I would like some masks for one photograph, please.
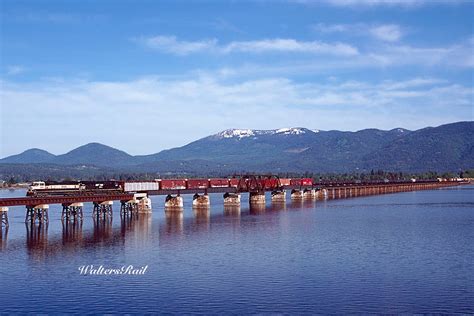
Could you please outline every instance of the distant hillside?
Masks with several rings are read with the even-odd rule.
[[[49,162],[64,165],[70,165],[81,164],[101,166],[114,167],[126,166],[128,165],[135,164],[135,158],[127,153],[123,151],[98,143],[90,143],[79,147],[65,154],[57,156]]]
[[[0,160],[0,163],[16,163],[20,164],[37,163],[46,163],[52,160],[56,156],[46,151],[35,148],[24,151],[19,154],[10,156]]]
[[[415,131],[404,137],[394,140],[368,156],[364,157],[364,163],[366,168],[371,167],[382,169],[404,170],[404,168],[415,171],[434,170],[464,170],[474,167],[474,122],[461,122],[459,123],[445,125],[435,128],[430,127]]]
[[[273,130],[230,129],[195,141],[187,145],[150,155],[133,156],[119,150],[97,143],[91,143],[77,148],[65,154],[56,156],[39,149],[33,149],[0,160],[0,165],[11,170],[21,169],[22,164],[48,164],[48,168],[55,165],[69,166],[93,166],[97,169],[115,170],[121,172],[138,173],[157,172],[175,174],[182,173],[199,174],[228,173],[249,171],[254,172],[364,172],[376,169],[413,172],[431,171],[456,171],[474,168],[474,121],[448,124],[437,127],[430,127],[414,131],[399,128],[387,131],[375,129],[367,129],[355,132],[331,131],[323,131],[304,128],[289,128]]]

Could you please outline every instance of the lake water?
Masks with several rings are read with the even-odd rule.
[[[184,214],[164,216],[164,197],[153,197],[153,214],[122,222],[116,204],[112,222],[93,223],[91,204],[87,204],[83,226],[62,226],[59,206],[51,206],[49,228],[27,228],[24,223],[25,208],[11,208],[9,213],[10,225],[8,232],[2,231],[0,258],[0,312],[143,313],[147,312],[215,314],[270,313],[298,314],[309,313],[474,313],[474,185],[453,188],[382,195],[340,200],[294,203],[257,210],[249,210],[244,195],[241,212],[224,211],[222,195],[211,195],[211,212],[192,212],[190,196],[186,196]],[[119,268],[125,265],[148,266],[145,275],[80,275],[78,268],[85,265]],[[24,191],[0,191],[2,197],[25,195]]]

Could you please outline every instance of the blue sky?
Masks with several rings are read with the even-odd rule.
[[[1,0],[0,125],[0,158],[35,146],[57,154],[64,153],[80,145],[95,141],[122,149],[132,154],[145,154],[183,145],[198,138],[229,128],[273,129],[292,126],[326,130],[358,130],[366,128],[392,129],[398,127],[413,129],[464,120],[473,120],[474,1],[370,0],[190,1],[19,1]]]

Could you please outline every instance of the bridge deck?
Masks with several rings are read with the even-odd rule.
[[[116,200],[123,201],[134,199],[134,193],[124,194],[116,194],[77,195],[55,196],[29,197],[4,198],[0,198],[0,207],[17,206],[33,206],[43,204],[60,204],[67,203],[90,202],[95,202],[112,201]],[[198,189],[191,189],[155,190],[145,191],[149,195],[167,195],[205,193],[237,193],[238,189],[234,187],[214,187],[216,188]],[[302,187],[298,186],[285,186],[283,189],[287,190],[299,188],[303,189],[306,188],[311,188],[311,186],[306,186]],[[272,191],[272,189],[268,189],[265,191]]]
[[[110,194],[80,195],[54,196],[32,197],[0,198],[0,207],[19,206],[33,206],[43,204],[63,204],[83,202],[96,202],[98,203],[106,201],[126,201],[134,198],[134,193],[108,193]],[[347,188],[366,187],[364,188],[391,186],[407,186],[411,185],[416,186],[431,183],[436,183],[435,181],[431,182],[403,182],[375,183],[371,184],[365,183],[338,183],[316,184],[309,186],[284,186],[280,189],[286,190],[297,189],[309,189],[313,188],[324,189],[338,189]],[[240,191],[235,187],[212,187],[214,188],[200,189],[163,190],[145,191],[149,195],[187,194],[202,193],[244,193],[249,191]],[[451,185],[455,183],[444,182],[439,185]],[[267,189],[264,191],[271,191],[274,189]]]

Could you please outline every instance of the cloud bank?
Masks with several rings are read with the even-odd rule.
[[[193,53],[215,53],[219,54],[248,53],[258,54],[263,53],[296,53],[319,54],[335,55],[350,56],[358,54],[358,50],[354,47],[348,44],[340,43],[327,43],[319,41],[299,41],[295,39],[285,39],[281,38],[246,41],[234,41],[227,44],[220,45],[217,39],[207,39],[196,41],[189,41],[179,40],[174,36],[159,35],[151,37],[142,37],[135,40],[153,50],[179,55],[187,55]]]
[[[471,88],[436,78],[420,77],[398,82],[386,81],[375,83],[359,81],[339,81],[329,80],[325,83],[298,82],[277,77],[229,82],[214,76],[202,76],[171,80],[155,77],[147,77],[131,81],[72,81],[19,84],[4,81],[0,97],[3,103],[2,126],[3,135],[10,135],[13,130],[16,136],[29,140],[29,144],[22,143],[19,149],[14,138],[2,139],[2,143],[12,151],[0,153],[4,156],[23,150],[24,146],[45,148],[54,152],[64,151],[63,143],[70,144],[71,148],[93,140],[119,147],[126,147],[127,151],[136,154],[153,152],[169,147],[175,147],[230,127],[269,129],[285,126],[301,126],[320,129],[360,129],[371,127],[390,129],[395,127],[416,128],[429,125],[437,125],[450,121],[465,120],[471,116],[473,92]],[[34,126],[35,138],[29,136]]]

